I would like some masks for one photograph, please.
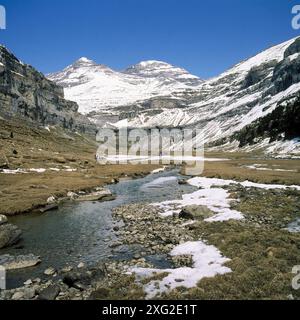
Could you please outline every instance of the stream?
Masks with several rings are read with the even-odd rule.
[[[68,202],[63,204],[56,210],[41,214],[22,215],[10,218],[10,222],[18,226],[23,232],[22,241],[16,246],[3,250],[2,254],[20,255],[33,254],[41,257],[42,263],[35,267],[11,271],[7,271],[7,288],[14,288],[22,285],[25,280],[44,277],[43,273],[49,266],[59,270],[67,265],[76,266],[81,262],[89,265],[110,260],[129,260],[144,249],[137,244],[130,246],[121,246],[117,248],[109,247],[117,238],[113,230],[116,226],[121,226],[122,222],[113,221],[112,209],[124,205],[134,203],[150,203],[178,199],[184,194],[193,192],[196,188],[189,185],[179,185],[177,180],[188,178],[181,175],[177,169],[172,170],[150,175],[140,179],[134,180],[122,181],[117,184],[107,186],[116,196],[116,200],[105,202]],[[157,256],[149,256],[145,258],[156,267],[161,268],[171,267],[167,257]]]

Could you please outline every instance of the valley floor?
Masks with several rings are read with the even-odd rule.
[[[149,203],[138,203],[117,208],[112,214],[117,221],[123,221],[124,225],[114,231],[119,240],[114,246],[140,244],[146,250],[129,261],[111,262],[94,268],[92,273],[85,267],[76,268],[72,271],[59,270],[60,278],[50,276],[37,283],[33,281],[27,283],[25,287],[0,293],[3,299],[19,298],[25,299],[29,289],[33,293],[30,298],[35,300],[46,287],[55,291],[54,299],[140,299],[157,297],[167,299],[300,299],[300,291],[292,289],[293,267],[300,264],[300,233],[287,230],[288,226],[300,218],[300,160],[269,159],[260,154],[237,154],[206,154],[207,157],[227,158],[227,161],[206,162],[202,179],[182,182],[195,186],[196,190],[192,196],[184,195],[186,201],[156,205]],[[0,213],[8,216],[28,212],[46,205],[49,197],[64,197],[70,191],[90,190],[126,176],[138,177],[143,176],[161,166],[98,166],[94,158],[96,147],[93,141],[82,135],[77,134],[67,135],[55,128],[28,128],[19,124],[0,121],[1,159],[3,171],[0,175]],[[157,269],[144,259],[148,255],[168,255],[173,267]],[[235,219],[216,218],[216,214],[224,209],[228,213],[236,213]],[[70,272],[77,272],[77,280],[72,283],[60,280],[71,277]],[[190,204],[194,206],[192,214],[185,216],[181,211]],[[239,183],[248,180],[256,184]]]
[[[102,186],[120,178],[142,176],[159,167],[154,165],[129,165],[125,167],[120,165],[102,166],[97,165],[95,157],[97,147],[93,137],[77,133],[68,133],[56,127],[47,128],[29,127],[16,122],[8,122],[0,119],[0,214],[13,215],[31,212],[32,210],[44,207],[47,203],[47,199],[51,197],[59,198],[66,197],[68,192],[88,191]]]

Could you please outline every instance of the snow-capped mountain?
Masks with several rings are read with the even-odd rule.
[[[211,142],[230,136],[256,120],[265,116],[273,111],[277,106],[291,102],[295,100],[300,91],[300,37],[270,48],[247,60],[242,62],[215,78],[205,81],[188,95],[180,95],[181,99],[173,100],[173,106],[170,106],[170,99],[162,98],[158,102],[156,98],[139,104],[138,112],[128,119],[130,127],[197,127],[203,129],[205,133],[206,142]],[[117,127],[123,125],[122,119],[117,123],[113,124]]]
[[[102,126],[106,123],[110,126],[121,127],[125,124],[131,127],[142,127],[146,128],[159,127],[196,127],[204,130],[206,142],[211,143],[231,136],[253,122],[270,114],[279,106],[286,105],[295,101],[300,92],[300,38],[295,38],[270,48],[249,59],[242,62],[215,78],[203,81],[181,69],[160,61],[150,61],[142,62],[127,69],[123,72],[117,72],[86,59],[81,59],[60,73],[52,74],[49,78],[64,86],[66,97],[79,103],[80,112],[87,114],[93,121]]]
[[[80,59],[60,72],[55,73],[48,75],[49,79],[64,87],[66,98],[75,101],[79,104],[79,112],[86,114],[93,112],[108,110],[115,107],[136,103],[137,101],[151,98],[157,96],[170,96],[174,92],[187,90],[198,85],[202,82],[198,77],[191,75],[184,69],[178,68],[166,63],[157,61],[146,61],[129,68],[122,72],[115,71],[103,65],[100,65],[86,58],[80,58]]]
[[[162,83],[172,85],[177,82],[185,84],[188,86],[199,86],[203,81],[199,79],[199,77],[192,75],[186,70],[181,68],[175,67],[165,62],[159,61],[148,61],[144,61],[137,64],[126,69],[123,73],[138,76],[145,78],[154,78],[159,79]]]

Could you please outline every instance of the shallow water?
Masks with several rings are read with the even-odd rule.
[[[108,202],[87,202],[79,203],[69,202],[61,205],[59,209],[42,214],[36,214],[24,215],[10,218],[10,222],[18,226],[23,232],[23,240],[15,247],[3,250],[2,254],[8,253],[14,255],[20,255],[32,253],[41,257],[42,263],[36,267],[8,272],[8,287],[15,287],[22,284],[27,279],[38,277],[42,277],[43,271],[50,266],[58,269],[68,265],[76,266],[80,261],[90,265],[111,259],[130,259],[134,254],[143,250],[139,245],[128,247],[124,246],[116,249],[110,248],[110,244],[117,238],[112,229],[117,223],[113,218],[111,213],[113,208],[123,205],[133,203],[158,202],[180,198],[182,194],[189,193],[196,189],[190,185],[179,185],[177,180],[184,178],[175,169],[157,174],[153,174],[141,179],[120,182],[115,185],[108,186],[111,191],[117,195],[116,200]],[[169,267],[166,257],[158,256],[150,256],[146,258],[159,268]]]

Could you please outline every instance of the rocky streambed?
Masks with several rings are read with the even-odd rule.
[[[138,256],[143,249],[139,243],[127,245],[118,246],[118,232],[124,223],[120,219],[116,220],[112,215],[112,210],[127,203],[151,201],[161,201],[175,196],[179,197],[183,194],[194,189],[190,186],[178,184],[177,180],[184,178],[175,170],[150,175],[139,179],[125,179],[117,184],[109,185],[110,195],[101,189],[89,194],[81,194],[77,195],[69,193],[68,197],[74,199],[65,203],[65,199],[61,199],[63,204],[56,208],[42,212],[40,211],[29,215],[10,217],[9,224],[19,231],[19,239],[22,231],[22,240],[15,245],[1,250],[2,263],[12,267],[15,256],[15,266],[7,271],[7,288],[13,288],[21,286],[29,279],[37,278],[41,279],[45,277],[44,272],[48,267],[52,267],[56,270],[64,269],[66,265],[76,267],[80,261],[89,267],[97,262],[120,261],[125,260]],[[174,176],[169,182],[143,188],[152,181],[161,178],[168,180],[167,176]],[[59,199],[49,199],[49,205],[56,205]],[[111,201],[98,202],[104,198]],[[161,259],[156,258],[158,264]],[[33,254],[36,259],[34,264]],[[20,268],[23,264],[26,268]]]
[[[235,263],[248,255],[248,247],[255,243],[258,233],[262,238],[258,248],[257,257],[264,256],[258,250],[265,250],[267,259],[279,259],[277,255],[279,248],[297,243],[298,235],[291,235],[284,230],[294,218],[299,206],[299,191],[292,188],[286,190],[279,187],[271,189],[263,185],[246,187],[237,183],[219,179],[196,178],[186,183],[186,178],[173,170],[110,186],[111,191],[117,195],[116,199],[102,203],[92,201],[68,204],[56,211],[47,212],[43,215],[23,217],[16,217],[13,222],[24,232],[23,248],[10,248],[7,253],[38,254],[42,261],[36,268],[8,273],[8,280],[17,285],[10,290],[0,292],[1,299],[40,299],[44,300],[93,299],[139,299],[159,297],[166,297],[171,292],[177,292],[181,298],[189,293],[188,289],[197,288],[197,282],[206,277],[210,278],[231,274],[238,277],[240,270],[234,268]],[[285,259],[292,260],[297,251],[294,247],[288,253],[294,256]],[[200,291],[189,298],[201,297],[204,291]],[[247,239],[253,234],[255,239]],[[287,214],[281,208],[287,208]],[[274,247],[269,247],[274,240]],[[276,208],[276,201],[280,203]]]

